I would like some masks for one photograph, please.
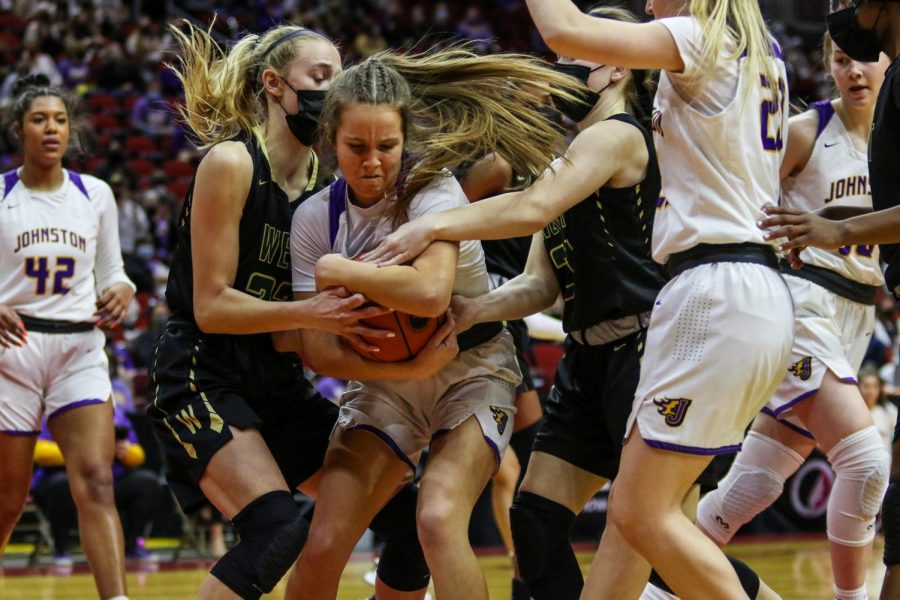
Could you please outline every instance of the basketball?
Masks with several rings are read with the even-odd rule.
[[[375,338],[360,336],[367,342],[379,348],[379,352],[366,352],[356,348],[357,352],[368,358],[384,362],[396,362],[409,360],[416,356],[444,321],[444,317],[422,317],[398,311],[361,320],[360,322],[371,327],[395,332],[395,338]]]

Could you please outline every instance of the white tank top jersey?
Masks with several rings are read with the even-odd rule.
[[[3,190],[0,199],[0,305],[10,306],[20,314],[42,319],[81,322],[92,321],[98,294],[114,283],[123,282],[133,285],[125,274],[119,241],[117,212],[113,193],[108,185],[95,177],[64,170],[64,183],[53,191],[31,191],[22,184],[17,171],[6,172],[2,177]]]
[[[830,100],[814,103],[811,109],[818,113],[819,125],[813,151],[806,165],[799,173],[784,180],[782,190],[783,205],[809,212],[833,205],[842,206],[872,208],[872,201],[868,178],[868,160],[866,154],[856,149],[840,117],[835,112]],[[801,254],[801,259],[806,264],[825,268],[835,272],[850,280],[872,286],[882,286],[884,281],[879,262],[878,245],[860,245],[856,246],[845,246],[835,251],[807,248]]]
[[[390,218],[384,214],[389,205],[385,200],[364,209],[346,199],[346,211],[340,215],[333,247],[329,238],[329,187],[322,190],[302,203],[294,213],[291,232],[292,288],[295,292],[315,292],[315,264],[323,254],[337,252],[346,257],[353,258],[375,248],[393,229]],[[489,292],[490,285],[481,244],[478,240],[461,241],[453,292],[470,298]],[[469,204],[464,192],[457,180],[449,172],[444,176],[438,177],[418,193],[409,204],[409,221],[427,213],[448,210]]]
[[[751,243],[768,244],[757,224],[765,204],[778,204],[780,186],[779,171],[787,136],[785,118],[788,106],[785,67],[778,48],[773,43],[772,68],[777,80],[769,81],[760,73],[751,73],[745,58],[728,58],[729,48],[723,49],[715,71],[699,78],[703,45],[702,25],[694,17],[673,17],[657,21],[667,28],[673,37],[685,65],[684,73],[662,72],[654,103],[653,122],[654,138],[662,176],[662,185],[653,231],[653,258],[664,264],[671,254],[687,250],[698,244]]]

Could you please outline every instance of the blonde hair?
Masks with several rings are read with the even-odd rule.
[[[204,31],[187,22],[186,32],[174,27],[170,29],[181,50],[176,64],[167,64],[175,73],[184,87],[185,101],[179,108],[180,115],[196,137],[198,147],[207,148],[219,142],[229,139],[242,132],[256,135],[255,129],[267,118],[261,75],[266,68],[286,78],[289,66],[301,51],[302,42],[313,39],[332,42],[325,37],[311,30],[291,25],[276,26],[261,34],[250,34],[245,36],[226,52],[212,37],[209,31]]]
[[[492,152],[502,155],[518,173],[541,173],[548,166],[553,153],[563,150],[563,134],[537,110],[541,103],[534,93],[535,89],[557,96],[574,98],[573,91],[580,88],[574,79],[551,70],[543,61],[526,55],[510,54],[477,55],[464,46],[404,55],[384,50],[336,76],[328,91],[320,122],[323,143],[333,146],[344,106],[353,103],[392,106],[401,114],[404,137],[404,157],[396,187],[397,199],[393,216],[395,225],[405,220],[408,206],[414,195],[447,169],[452,170]]]
[[[698,19],[703,27],[704,47],[701,56],[699,73],[704,74],[713,73],[721,58],[720,54],[727,36],[733,36],[736,42],[736,46],[733,52],[727,56],[727,60],[737,60],[746,54],[747,60],[752,72],[758,72],[769,82],[776,81],[776,73],[769,59],[772,55],[774,40],[761,14],[757,0],[690,0],[689,9],[690,14]]]

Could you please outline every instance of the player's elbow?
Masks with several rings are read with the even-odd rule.
[[[417,295],[413,314],[424,317],[438,317],[444,314],[449,307],[452,288],[448,289],[445,285],[434,284],[432,285],[424,286]]]

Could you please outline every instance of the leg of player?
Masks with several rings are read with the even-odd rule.
[[[468,539],[468,527],[473,506],[497,467],[495,451],[486,441],[478,420],[473,415],[450,432],[433,441],[420,485],[417,519],[419,536],[432,575],[437,598],[449,600],[487,600],[488,596],[486,581]]]
[[[825,451],[837,477],[829,499],[827,515],[827,531],[831,546],[831,558],[837,599],[858,598],[865,590],[865,577],[875,533],[874,523],[888,484],[890,459],[856,384],[841,382],[830,370],[824,377],[818,393],[795,406],[794,410]]]
[[[115,444],[112,423],[113,404],[111,400],[105,403],[82,406],[53,415],[48,420],[47,426],[64,457],[72,493],[78,512],[79,536],[101,598],[110,598],[126,594],[124,543],[120,519],[114,501],[112,469]]]
[[[203,582],[198,593],[198,600],[252,597],[262,594],[252,586],[258,585],[258,568],[264,568],[269,579],[281,576],[272,575],[272,568],[284,574],[296,558],[305,539],[304,531],[298,531],[292,519],[299,518],[299,510],[291,516],[287,500],[293,503],[281,472],[258,431],[254,430],[241,430],[231,427],[232,439],[223,445],[211,458],[200,482],[201,489],[210,502],[232,523],[241,535],[241,542],[226,552]],[[284,552],[293,556],[276,556],[273,560],[267,554],[265,564],[254,563],[268,548],[266,544],[274,538],[285,536],[298,539]],[[265,531],[254,523],[265,520]],[[274,524],[265,512],[278,519]]]
[[[498,531],[508,554],[514,558],[514,549],[511,528],[509,520],[509,508],[512,503],[516,490],[516,483],[519,478],[520,469],[519,464],[514,452],[507,451],[502,458],[499,468],[492,480],[491,497],[492,511]]]
[[[781,495],[785,481],[799,468],[815,446],[815,441],[764,413],[760,413],[755,419],[750,431],[728,473],[719,483],[717,489],[707,494],[701,499],[697,513],[697,524],[710,538],[720,546],[726,545],[742,526],[768,507]]]
[[[709,456],[680,453],[656,449],[644,443],[638,427],[634,427],[624,447],[619,474],[614,485],[610,503],[610,515],[615,525],[631,546],[643,555],[677,593],[689,597],[702,589],[706,599],[747,598],[734,570],[716,545],[701,532],[683,512],[682,504],[694,482],[711,460]],[[673,557],[692,556],[692,561],[673,560]]]
[[[0,480],[3,484],[0,494],[0,557],[2,557],[6,543],[18,520],[28,494],[33,468],[33,458],[37,435],[14,435],[7,433],[0,433]]]
[[[651,570],[650,564],[629,544],[616,527],[612,519],[608,518],[601,540],[589,570],[581,597],[585,599],[596,598],[620,598],[624,600],[639,597],[644,587]]]
[[[575,517],[594,494],[605,484],[606,480],[548,453],[536,451],[532,455],[525,477],[510,512],[520,572],[533,598],[538,600],[578,598],[583,586],[582,574],[569,540],[569,536]]]
[[[329,444],[318,486],[317,503],[307,543],[289,580],[285,598],[293,600],[332,599],[336,597],[341,575],[355,545],[377,513],[394,495],[409,472],[409,466],[396,455],[380,438],[365,430],[346,430],[337,429]],[[424,590],[407,593],[406,597],[422,597]],[[402,594],[391,598],[404,598]]]

